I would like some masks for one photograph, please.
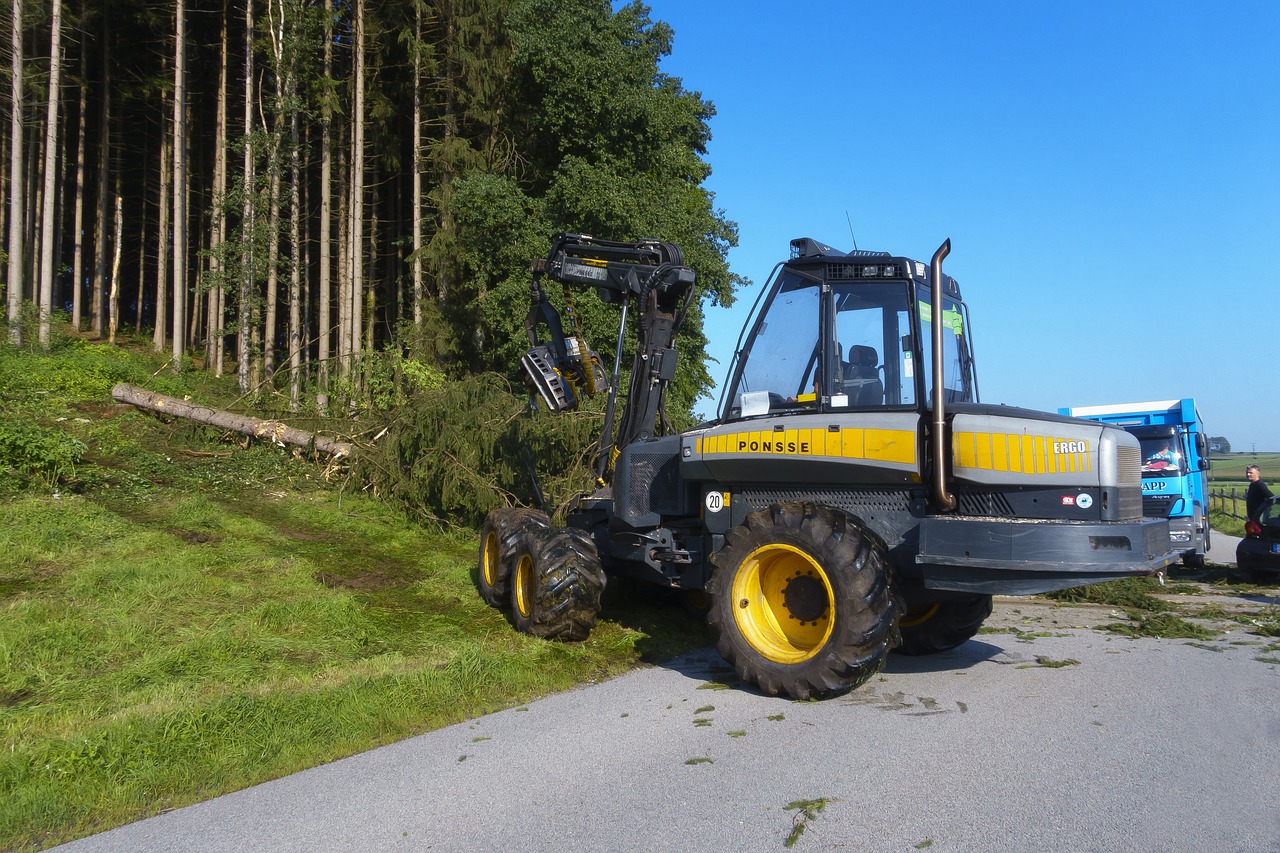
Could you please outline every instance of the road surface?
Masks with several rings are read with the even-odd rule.
[[[802,703],[762,696],[736,682],[713,650],[468,722],[65,845],[67,853],[119,851],[556,851],[780,851],[791,838],[797,851],[1192,851],[1280,853],[1280,810],[1275,806],[1280,748],[1280,661],[1277,642],[1236,630],[1213,642],[1124,638],[1089,627],[1117,617],[1103,608],[1055,608],[1025,599],[999,599],[991,624],[1009,633],[985,633],[952,652],[929,658],[893,657],[886,671],[844,698]]]

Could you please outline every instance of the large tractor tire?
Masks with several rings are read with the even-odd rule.
[[[992,596],[979,594],[966,595],[962,594],[931,602],[909,605],[899,624],[902,642],[896,651],[909,655],[925,655],[939,653],[959,646],[976,635],[980,627],[992,613]]]
[[[513,558],[521,538],[529,529],[550,527],[550,519],[546,514],[538,510],[523,507],[506,507],[489,511],[482,527],[477,569],[476,584],[483,599],[492,606],[500,607],[506,603],[508,596],[508,584]]]
[[[707,589],[713,599],[707,621],[718,631],[718,651],[735,669],[740,677],[770,695],[784,694],[796,699],[823,698],[854,689],[882,669],[889,651],[899,642],[897,623],[899,606],[890,582],[891,575],[883,542],[857,519],[842,512],[809,502],[786,502],[749,514],[742,524],[726,532],[724,547],[710,557],[715,570]]]
[[[584,640],[595,625],[606,580],[593,539],[583,531],[570,528],[531,527],[521,536],[515,550],[510,586],[513,622],[520,631],[545,639]]]

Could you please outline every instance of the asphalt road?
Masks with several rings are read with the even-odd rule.
[[[1280,853],[1280,809],[1275,805],[1280,748],[1280,655],[1241,630],[1209,643],[1121,637],[1072,625],[1082,613],[1054,608],[1051,619],[1027,611],[1025,599],[998,599],[992,625],[1038,624],[1037,634],[983,634],[953,652],[929,658],[893,657],[887,671],[846,697],[811,704],[766,698],[737,683],[712,651],[434,732],[67,845],[65,851],[646,851],[782,851],[800,813],[788,804],[825,800],[792,849],[868,851],[1190,851]]]

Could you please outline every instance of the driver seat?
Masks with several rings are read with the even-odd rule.
[[[855,345],[850,347],[849,358],[844,370],[844,387],[852,406],[880,406],[884,404],[884,386],[879,376],[878,355],[875,349],[869,346]]]

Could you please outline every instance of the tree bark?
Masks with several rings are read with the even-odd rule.
[[[254,280],[253,266],[254,226],[254,160],[252,139],[253,123],[253,0],[245,0],[244,129],[242,232],[242,262],[239,291],[238,342],[238,380],[240,392],[246,395],[250,390],[250,339],[252,319],[251,304]]]
[[[41,256],[39,295],[39,320],[38,335],[40,346],[47,349],[49,345],[54,282],[57,267],[55,242],[58,193],[56,187],[57,176],[61,62],[62,0],[52,0],[51,15],[51,44],[48,101],[46,116]]]
[[[279,421],[261,419],[189,403],[121,382],[112,388],[112,397],[117,401],[130,404],[147,410],[196,421],[262,439],[267,439],[280,446],[292,446],[338,458],[349,457],[353,451],[352,444],[291,427]]]
[[[355,34],[352,51],[354,68],[353,83],[354,91],[350,209],[351,213],[350,245],[351,285],[351,304],[349,336],[350,370],[348,378],[353,389],[359,389],[363,384],[360,380],[360,362],[362,319],[363,315],[364,209],[363,205],[364,189],[365,53],[364,48],[365,26],[365,0],[354,0]]]
[[[173,296],[172,369],[175,374],[180,373],[185,350],[187,271],[187,213],[186,76],[186,13],[185,0],[176,0],[175,21],[175,55],[173,120]]]
[[[84,264],[84,243],[83,239],[85,178],[86,168],[86,127],[87,123],[88,91],[87,49],[82,44],[82,78],[79,89],[79,114],[78,118],[75,193],[73,223],[73,283],[72,294],[73,310],[72,323],[76,333],[80,331],[82,316],[82,299]]]
[[[156,273],[156,288],[154,302],[153,350],[158,354],[164,350],[168,320],[168,296],[171,240],[170,219],[172,211],[170,195],[172,189],[172,141],[162,120],[160,134],[159,185]],[[142,313],[142,302],[138,307],[138,328],[141,329]],[[161,109],[163,113],[163,94]]]
[[[415,32],[412,92],[413,103],[412,128],[412,164],[413,168],[411,205],[412,251],[412,312],[415,329],[421,332],[422,325],[423,272],[422,257],[422,173],[423,169],[421,148],[422,118],[422,7],[419,3],[415,8]]]
[[[229,54],[228,31],[228,7],[225,1],[222,8],[219,73],[216,114],[212,217],[211,224],[209,269],[212,281],[207,296],[208,330],[206,348],[206,365],[212,365],[214,375],[220,378],[223,374],[224,346],[224,302],[225,294],[221,253],[227,230],[226,200],[227,174],[227,91]]]
[[[115,233],[113,257],[111,272],[109,320],[109,343],[115,343],[119,322],[119,279],[120,263],[123,240],[123,218],[122,213],[123,201],[120,184],[120,178],[117,174],[115,204],[114,229]]]
[[[8,257],[8,339],[13,344],[21,344],[21,329],[20,322],[23,281],[24,214],[25,202],[23,191],[23,30],[22,0],[12,0],[11,54],[11,111],[10,174],[10,207]]]
[[[332,158],[331,141],[332,109],[330,99],[327,95],[323,100],[321,115],[321,153],[319,255],[318,318],[318,368],[316,401],[319,412],[326,415],[329,405],[331,318],[330,302],[332,290],[331,255]],[[326,83],[332,79],[332,0],[325,0],[324,49],[323,72]]]
[[[109,29],[107,23],[107,17],[102,15],[103,34],[101,39],[102,65],[101,125],[100,129],[97,186],[97,208],[95,222],[95,266],[92,290],[93,306],[91,312],[91,324],[94,335],[99,338],[103,336],[104,320],[104,299],[107,273],[108,213],[108,194],[111,140],[110,135],[111,118]]]

